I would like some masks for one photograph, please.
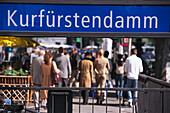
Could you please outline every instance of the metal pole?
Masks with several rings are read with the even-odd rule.
[[[132,112],[134,113],[134,112],[135,100],[134,102],[135,96],[134,98],[135,94],[134,95],[135,91],[132,92],[131,90],[132,94],[132,100],[133,98],[132,105]]]
[[[132,55],[131,54],[131,48],[132,42],[132,38],[129,38],[128,49],[128,56]]]
[[[38,112],[40,113],[40,90],[38,90],[39,92],[39,94],[38,103],[39,101],[38,106]],[[34,89],[34,91],[35,91],[35,90]],[[35,100],[34,99],[34,101],[35,101]]]
[[[79,113],[81,113],[81,104],[80,106],[81,102],[81,90],[79,90]]]
[[[82,49],[82,38],[80,38],[80,49]]]
[[[25,113],[26,113],[26,109],[27,99],[27,90],[25,90]]]
[[[160,92],[161,94],[162,106],[161,105],[162,111],[162,113],[164,113],[164,92],[162,91]]]
[[[94,113],[94,90],[91,91],[93,91],[92,104],[92,113]]]
[[[107,89],[106,92],[106,113],[107,113],[107,105],[108,107],[107,99],[108,95],[107,97]]]
[[[113,62],[114,64],[116,61],[116,48],[114,48],[113,59],[114,57]]]
[[[145,99],[145,103],[144,106],[145,104],[144,108],[144,112],[147,113],[148,113],[148,108],[149,110],[148,103],[148,91],[146,90],[144,93],[145,97],[144,101]]]
[[[119,113],[121,113],[121,90],[119,90]]]

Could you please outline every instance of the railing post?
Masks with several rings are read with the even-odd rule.
[[[141,112],[144,113],[148,113],[153,112],[153,108],[152,103],[157,105],[157,103],[153,103],[153,102],[150,97],[150,96],[152,93],[153,92],[157,92],[155,93],[159,95],[154,97],[158,97],[159,96],[158,100],[162,99],[162,100],[158,102],[162,104],[160,105],[159,103],[159,112],[163,113],[168,112],[168,109],[166,108],[168,105],[168,99],[167,97],[170,91],[168,88],[162,89],[164,88],[130,88],[132,89],[126,88],[115,88],[111,89],[107,88],[73,88],[75,89],[71,89],[72,90],[76,90],[76,95],[79,91],[79,95],[78,95],[75,97],[79,96],[79,113],[85,112],[84,111],[83,109],[81,110],[81,94],[82,90],[88,91],[91,90],[93,91],[92,96],[92,101],[91,99],[92,105],[93,106],[89,105],[92,107],[92,110],[90,109],[86,110],[88,111],[90,110],[92,113],[99,111],[94,109],[95,107],[94,101],[95,97],[94,91],[97,90],[105,90],[107,94],[111,92],[109,91],[116,91],[114,90],[121,92],[121,91],[130,90],[132,91],[133,103],[133,113]],[[22,101],[23,103],[24,101],[25,105],[21,105],[25,107],[25,113],[26,113],[27,109],[29,112],[29,109],[27,105],[28,101],[27,99],[28,93],[27,94],[28,90],[35,90],[39,92],[39,98],[40,96],[40,91],[45,89],[43,88],[32,88],[34,89],[27,87],[8,87],[5,89],[10,90],[25,90],[25,93],[24,97],[25,99],[26,100]],[[101,107],[105,109],[102,109],[103,113],[105,111],[106,113],[109,112],[110,108],[109,104],[110,100],[110,99],[109,95],[107,95],[106,100],[106,104],[103,105],[106,105]],[[119,107],[119,113],[124,112],[122,111],[124,107],[122,107],[121,100],[121,93],[119,93],[120,98],[119,102],[119,106],[115,106],[118,107]],[[143,95],[139,95],[138,97],[140,97],[136,102],[135,93],[135,91],[142,92]],[[68,88],[65,89],[61,88],[61,90],[70,90],[70,89]],[[50,90],[54,89],[53,88],[49,88],[49,91]],[[132,113],[131,109],[132,108],[127,109],[130,110]],[[71,105],[75,104],[73,103],[69,104]],[[3,86],[1,89],[4,90]],[[140,98],[143,100],[141,101],[140,102]],[[40,110],[40,109],[36,111],[39,112]],[[40,97],[39,99],[39,104],[40,102]],[[40,104],[37,105],[40,107]],[[84,106],[82,106],[82,108],[84,108]],[[114,102],[113,100],[110,101]],[[158,110],[155,111],[158,112]],[[47,89],[48,91],[48,88],[46,88]],[[87,107],[89,108],[88,105]],[[34,111],[36,110],[31,110]],[[117,101],[116,103],[118,103]],[[140,103],[141,102],[143,103]],[[77,112],[77,109],[76,110]]]
[[[135,91],[131,91],[132,93],[132,100],[133,98],[132,103],[132,112],[134,113],[134,109],[135,103],[134,98],[135,100]]]
[[[164,113],[164,92],[162,91],[160,92],[161,94],[162,106],[161,105],[162,109],[162,113]]]
[[[107,99],[108,95],[107,94],[107,89],[106,91],[106,113],[107,113],[107,105],[108,107],[107,103]]]
[[[119,98],[120,96],[119,101],[119,113],[121,113],[121,90],[119,90]]]
[[[148,113],[148,96],[147,98],[148,94],[148,91],[146,89],[144,93],[145,95],[145,102],[144,106],[145,104],[144,111],[146,113]]]
[[[95,93],[93,89],[92,92],[93,90],[92,97],[92,113],[94,113],[94,93]]]
[[[39,101],[38,106],[38,112],[40,113],[40,90],[38,90],[39,92],[39,94],[38,103]],[[34,89],[34,91],[35,91],[35,90]],[[34,101],[35,101],[35,100],[34,99]]]
[[[26,109],[27,101],[27,88],[25,91],[25,113],[26,113]]]
[[[81,112],[81,90],[79,90],[79,113]]]

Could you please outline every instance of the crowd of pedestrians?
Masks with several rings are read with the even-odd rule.
[[[115,85],[117,88],[121,88],[125,87],[124,81],[126,77],[127,78],[126,85],[127,88],[137,88],[137,82],[139,74],[143,71],[142,60],[138,57],[136,56],[137,52],[137,50],[136,49],[132,49],[131,53],[133,54],[132,55],[126,59],[124,60],[122,55],[121,54],[117,55],[117,60],[114,64],[111,59],[108,59],[109,53],[108,51],[103,51],[101,48],[97,53],[96,58],[94,58],[90,52],[83,53],[83,57],[77,53],[77,49],[73,50],[71,55],[65,55],[65,51],[61,46],[58,50],[58,54],[54,57],[53,56],[50,52],[41,50],[39,53],[39,57],[35,58],[32,63],[31,68],[31,73],[33,81],[34,87],[84,87],[88,88],[92,87],[92,85],[99,88],[103,88],[108,87],[113,84],[112,80],[115,79]],[[45,110],[46,108],[47,101],[48,95],[48,90],[44,90],[40,92],[40,98],[38,91],[34,91],[35,106],[36,110],[39,109],[39,98],[42,100],[41,105]],[[96,103],[101,105],[107,95],[105,91],[101,90],[98,90],[94,93],[96,93]],[[82,91],[83,100],[83,104],[88,104],[89,91],[85,90]],[[52,70],[56,72],[57,74],[61,76],[61,81],[60,81],[56,83],[53,77],[52,76]],[[127,100],[128,98],[129,106],[132,106],[132,95],[130,91],[128,91],[127,96],[128,94]],[[117,100],[122,99],[123,93],[122,91],[117,91]],[[137,99],[137,92],[135,92],[135,96]]]

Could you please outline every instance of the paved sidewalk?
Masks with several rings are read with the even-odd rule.
[[[92,97],[89,97],[88,105],[84,105],[82,104],[83,100],[81,96],[81,99],[80,110],[79,109],[79,97],[75,92],[73,95],[73,106],[72,113],[79,113],[79,112],[80,111],[80,113],[101,113],[106,113],[106,108],[107,110],[107,113],[119,113],[119,102],[116,98],[115,96],[115,92],[113,92],[115,91],[111,92],[108,94],[107,103],[107,109],[106,107],[106,100],[104,101],[102,105],[97,105],[96,103],[96,99],[94,99],[94,112],[93,111],[92,107],[93,109]],[[121,113],[132,113],[132,108],[128,107],[128,102],[125,102],[125,106],[121,105]],[[34,106],[32,102],[30,106],[27,106],[27,108],[35,109],[34,108]],[[40,110],[41,113],[47,113],[47,110],[44,110],[42,107]],[[24,109],[23,113],[26,111]],[[26,113],[31,113],[27,111]]]
[[[110,96],[107,100],[107,109],[106,107],[106,100],[104,101],[102,105],[98,105],[96,104],[96,100],[94,100],[94,113],[106,113],[106,108],[107,110],[107,113],[119,113],[119,103],[117,99],[115,98],[110,98]],[[87,105],[80,104],[82,105],[80,107],[80,113],[92,113],[92,107],[93,109],[92,100],[93,99],[89,98],[89,104]],[[74,98],[73,111],[73,113],[79,113],[79,98]],[[127,102],[125,106],[121,106],[121,113],[132,113],[132,108],[129,108],[127,104]],[[82,101],[81,99],[81,102],[82,104],[83,99]]]

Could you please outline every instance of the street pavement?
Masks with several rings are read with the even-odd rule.
[[[103,105],[98,105],[96,104],[96,100],[94,100],[94,112],[93,109],[92,98],[89,98],[89,104],[87,105],[80,104],[82,105],[80,107],[80,113],[119,113],[119,102],[116,98],[108,97],[107,102],[107,109],[106,106],[106,100],[101,104]],[[79,98],[75,97],[77,98],[74,98],[73,111],[73,113],[79,113]],[[123,106],[121,104],[121,109],[120,107],[121,113],[132,113],[132,108],[128,107],[128,103],[124,103],[127,105]],[[82,100],[81,100],[81,104],[84,101]]]
[[[96,103],[96,99],[92,99],[92,97],[89,97],[88,103],[87,105],[83,105],[83,100],[81,96],[81,103],[79,107],[79,97],[77,92],[73,93],[73,100],[72,113],[107,113],[105,112],[110,113],[130,113],[134,112],[131,110],[133,109],[128,106],[128,102],[125,102],[125,106],[121,105],[121,109],[119,103],[119,102],[116,98],[116,92],[115,91],[109,92],[108,91],[107,106],[106,108],[106,100],[104,101],[102,105],[97,105]],[[34,110],[34,105],[32,102],[30,106],[27,106],[27,108]],[[40,110],[41,113],[47,113],[47,110],[44,110],[42,107]],[[28,111],[25,112],[27,113],[31,113]],[[25,111],[24,109],[22,113],[24,113]],[[94,102],[94,107],[93,104],[93,100]]]

